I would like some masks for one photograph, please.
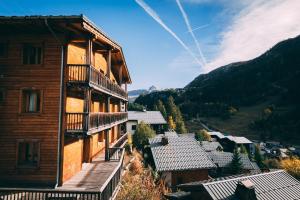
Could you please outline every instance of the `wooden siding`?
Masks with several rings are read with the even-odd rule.
[[[8,40],[8,56],[4,59],[0,59],[0,74],[4,77],[0,79],[0,88],[4,88],[6,92],[4,103],[0,105],[1,114],[0,117],[0,181],[6,180],[11,181],[28,182],[36,182],[54,184],[56,178],[57,156],[57,144],[59,101],[60,64],[61,54],[60,46],[51,35],[36,35],[32,34],[28,35],[14,34],[2,36]],[[19,139],[35,139],[40,140],[40,166],[36,169],[18,169],[16,165],[16,141]],[[36,114],[20,113],[20,90],[23,88],[30,88],[42,90],[42,112]],[[22,49],[24,43],[40,43],[43,47],[43,61],[41,65],[22,65]]]
[[[67,181],[69,179],[81,170],[82,166],[83,158],[83,139],[76,139],[66,138],[65,144],[64,147],[64,151],[63,170],[63,182]]]
[[[187,183],[191,182],[207,180],[208,178],[208,169],[198,169],[200,170],[195,170],[177,171],[173,171],[171,177],[172,175],[172,186],[176,186],[178,184]],[[180,183],[178,183],[178,181],[180,178],[182,182]]]

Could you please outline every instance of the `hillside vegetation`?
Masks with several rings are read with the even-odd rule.
[[[282,139],[286,141],[296,142],[300,142],[300,54],[300,35],[298,37],[281,42],[262,55],[252,60],[243,62],[235,63],[221,67],[207,74],[201,74],[184,88],[157,92],[146,95],[142,95],[136,99],[136,102],[152,108],[157,99],[165,100],[169,96],[173,96],[177,105],[179,105],[182,112],[187,123],[187,128],[192,129],[197,128],[197,120],[202,120],[221,130],[225,130],[232,134],[249,135],[255,138],[270,139]]]

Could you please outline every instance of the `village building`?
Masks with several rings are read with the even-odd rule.
[[[231,136],[226,136],[220,140],[220,142],[224,149],[224,151],[233,152],[235,147],[240,148],[241,148],[242,145],[247,149],[248,153],[253,154],[254,154],[255,150],[255,147],[252,141],[251,141],[245,137]]]
[[[0,184],[6,186],[20,184],[27,186],[39,186],[56,187],[61,189],[78,190],[105,191],[105,199],[111,196],[119,180],[123,157],[123,150],[122,146],[127,139],[126,129],[127,113],[127,84],[132,83],[121,46],[109,37],[93,23],[83,15],[74,16],[34,16],[0,17],[0,92],[1,100],[0,107],[1,113],[0,124],[1,128],[0,141]]]
[[[173,134],[173,136],[169,137],[166,135],[159,135],[154,138],[150,139],[149,138],[149,142],[154,162],[156,170],[160,173],[162,178],[169,187],[173,187],[179,184],[195,181],[205,180],[209,178],[209,170],[216,168],[215,164],[214,164],[200,145],[193,137],[185,137],[183,136],[177,137]]]
[[[229,152],[224,152],[212,151],[207,153],[217,167],[216,171],[215,171],[214,175],[218,177],[230,174],[230,166],[229,166],[232,161],[233,157],[233,153]],[[242,165],[241,168],[241,173],[256,173],[260,172],[260,169],[256,163],[250,160],[247,154],[240,154],[240,160]]]
[[[201,141],[200,144],[205,151],[207,152],[222,151],[223,151],[223,147],[222,146],[219,142],[213,141]]]
[[[128,111],[128,120],[126,124],[128,132],[134,134],[139,123],[143,122],[146,124],[150,125],[153,130],[156,130],[154,131],[158,134],[164,133],[163,132],[167,124],[166,120],[165,120],[160,111]]]
[[[225,177],[218,179],[214,179],[206,181],[198,182],[193,182],[185,184],[179,185],[178,188],[180,192],[167,195],[167,198],[173,200],[178,199],[201,200],[277,200],[296,199],[300,199],[300,181],[299,181],[286,172],[282,170],[278,170],[272,172],[255,174],[253,175],[246,175],[230,177]]]

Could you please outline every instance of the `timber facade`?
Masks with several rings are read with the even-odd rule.
[[[62,185],[81,171],[84,163],[91,163],[95,157],[103,153],[105,161],[109,161],[113,153],[111,147],[126,135],[127,107],[127,84],[131,82],[129,73],[121,47],[104,33],[85,17],[81,16],[56,16],[10,17],[0,17],[0,138],[0,182],[7,184],[25,184],[55,186]]]

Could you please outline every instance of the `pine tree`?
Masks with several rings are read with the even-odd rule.
[[[255,146],[255,151],[254,158],[257,164],[260,168],[264,167],[263,158],[261,154],[261,153],[260,149],[258,145]]]
[[[240,154],[237,148],[238,147],[235,147],[232,160],[230,164],[229,165],[229,170],[230,170],[232,174],[237,174],[241,172],[242,168],[242,164]]]
[[[174,98],[171,96],[170,95],[167,101],[166,109],[167,113],[168,116],[172,116],[173,120],[176,121],[177,113],[177,108],[174,102]]]
[[[173,120],[172,116],[170,116],[169,115],[168,120],[169,129],[174,130],[176,129],[176,125]]]
[[[182,134],[187,133],[187,131],[183,121],[180,121],[176,123],[176,131],[177,133]]]
[[[241,145],[240,149],[240,153],[244,154],[248,154],[248,152],[245,146],[243,145]]]
[[[160,100],[158,100],[156,104],[158,112],[159,111],[160,111],[164,118],[167,119],[167,114],[166,109],[162,101]]]

